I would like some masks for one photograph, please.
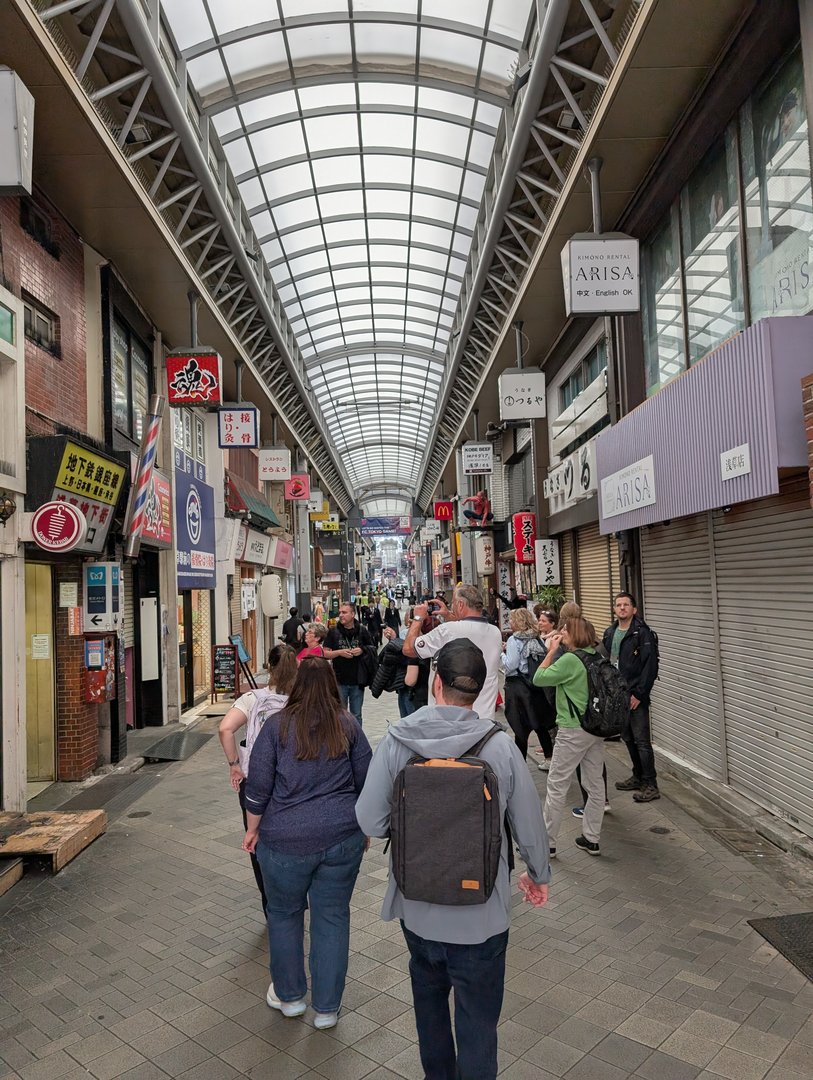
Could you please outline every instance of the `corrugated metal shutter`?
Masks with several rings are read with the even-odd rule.
[[[566,601],[575,600],[573,562],[573,533],[569,531],[559,535],[562,578],[561,585]]]
[[[713,514],[729,777],[730,785],[813,835],[813,578],[813,514],[807,477],[783,483],[779,496],[733,507],[727,514],[717,511]]]
[[[233,634],[239,634],[242,630],[241,578],[241,564],[235,564],[235,572],[233,576],[233,591],[230,606],[230,632]]]
[[[123,635],[125,648],[134,648],[135,638],[133,571],[132,564],[125,562],[122,569],[123,595]]]
[[[610,537],[599,534],[599,526],[597,522],[581,527],[577,533],[578,599],[584,617],[593,623],[599,635],[610,624],[612,616],[612,598],[613,590],[610,553],[611,545],[617,547]]]
[[[708,517],[704,513],[641,531],[641,551],[646,622],[658,633],[660,642],[660,676],[652,692],[652,731],[655,745],[694,765],[707,776],[722,778],[723,769],[719,720],[721,707],[717,661],[714,606],[715,586]],[[751,751],[759,756],[760,748],[754,743]]]

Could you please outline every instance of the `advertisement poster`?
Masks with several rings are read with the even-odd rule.
[[[179,590],[190,589],[214,589],[216,582],[214,500],[213,488],[176,469],[175,476],[176,498],[177,574]]]

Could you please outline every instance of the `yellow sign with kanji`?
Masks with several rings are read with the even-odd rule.
[[[65,445],[64,452],[55,483],[55,487],[64,491],[83,496],[111,506],[116,506],[125,476],[125,466],[93,453],[69,441]]]

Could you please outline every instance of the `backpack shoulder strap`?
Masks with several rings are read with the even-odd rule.
[[[460,757],[467,757],[472,756],[477,757],[485,746],[494,735],[504,730],[502,726],[495,722],[491,728],[482,739],[481,739],[465,753]]]

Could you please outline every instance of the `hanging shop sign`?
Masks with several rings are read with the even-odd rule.
[[[598,482],[595,455],[595,438],[590,441],[566,457],[557,465],[549,470],[547,478],[543,481],[543,495],[553,501],[552,512],[559,512],[597,492]]]
[[[205,407],[219,405],[222,401],[222,363],[219,354],[213,350],[189,349],[175,351],[167,355],[166,360],[168,390],[167,399],[170,406]]]
[[[141,535],[142,541],[159,548],[169,548],[172,543],[172,524],[171,491],[169,478],[154,468],[148,489],[143,529]]]
[[[654,460],[653,455],[649,455],[602,479],[601,484],[601,497],[602,517],[606,519],[633,511],[656,503],[656,494]]]
[[[175,517],[177,544],[177,581],[179,590],[194,589],[214,589],[216,584],[214,492],[211,487],[195,479],[185,472],[175,469]]]
[[[434,501],[434,518],[438,521],[453,521],[454,505],[452,500]]]
[[[262,566],[266,564],[270,550],[271,537],[254,529],[247,529],[246,543],[241,557],[242,561]]]
[[[559,556],[559,543],[557,539],[551,538],[542,538],[535,541],[535,556],[537,583],[539,587],[550,586],[557,586],[561,584],[561,580]]]
[[[35,511],[32,517],[31,525],[33,540],[42,549],[50,552],[63,553],[71,550],[78,546],[85,537],[87,530],[87,522],[82,512],[77,508],[65,502],[47,502]]]
[[[489,442],[467,442],[462,445],[462,466],[464,475],[472,475],[491,474],[493,470],[493,444]]]
[[[268,564],[278,569],[289,570],[293,564],[293,559],[294,549],[293,545],[284,541],[279,538],[275,538],[272,549],[269,555]]]
[[[516,562],[522,564],[533,564],[535,559],[536,522],[534,512],[521,512],[513,515],[513,531],[515,555]]]
[[[35,98],[14,71],[4,67],[0,72],[0,196],[30,195],[32,190],[32,163],[34,111]]]
[[[475,555],[477,575],[481,576],[492,575],[495,571],[495,555],[493,539],[491,536],[478,534],[475,539]]]
[[[321,515],[324,511],[324,494],[319,488],[311,488],[308,503],[308,510],[311,515],[311,520],[320,520],[312,515]],[[325,520],[323,517],[321,520]]]
[[[291,450],[284,446],[259,449],[258,459],[258,479],[262,481],[284,481],[291,478]]]
[[[218,410],[218,444],[221,449],[238,447],[245,448],[255,448],[259,446],[259,410],[254,406],[242,405],[236,408],[222,408]]]
[[[561,256],[566,312],[568,316],[629,313],[640,311],[639,243],[637,239],[618,233],[598,234],[576,234],[563,248]]]
[[[320,532],[337,533],[340,531],[340,523],[338,513],[329,513],[326,520],[317,520],[315,523],[316,530]]]
[[[117,632],[121,624],[123,601],[121,594],[122,581],[120,564],[112,562],[86,562],[83,568],[83,625],[86,633]]]
[[[440,521],[433,519],[426,519],[421,531],[427,535],[434,537],[440,537],[441,532]]]
[[[501,420],[523,421],[546,417],[546,382],[544,373],[536,368],[522,369],[510,368],[505,370],[499,375],[498,388]]]
[[[285,499],[298,502],[307,502],[310,496],[310,479],[308,473],[297,473],[292,475],[290,479],[285,482],[284,489],[284,493]]]

